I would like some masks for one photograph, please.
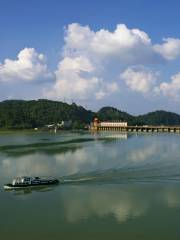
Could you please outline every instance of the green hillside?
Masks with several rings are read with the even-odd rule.
[[[112,107],[105,107],[101,108],[97,113],[87,110],[81,106],[76,105],[75,103],[71,104],[63,103],[63,102],[40,99],[41,100],[33,100],[29,101],[19,100],[7,100],[0,103],[0,128],[9,129],[29,129],[37,127],[42,127],[48,124],[58,123],[64,120],[72,120],[73,124],[73,128],[81,128],[88,124],[92,121],[95,116],[98,117],[101,121],[110,120],[110,121],[115,120],[127,121],[129,125],[180,125],[180,115],[171,112],[161,111],[157,111],[146,114],[145,115],[135,116],[129,114]]]
[[[87,110],[80,106],[78,106],[74,103],[70,105],[66,103],[54,101],[46,100],[40,100],[25,101],[21,100],[11,100],[0,102],[0,128],[7,128],[7,129],[11,128],[20,129],[24,128],[25,129],[38,127],[42,127],[47,124],[59,123],[63,120],[72,120],[74,127],[80,127],[85,124],[89,123],[93,117],[93,112]]]

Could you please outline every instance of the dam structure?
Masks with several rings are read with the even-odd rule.
[[[150,125],[145,125],[139,126],[137,125],[133,126],[129,126],[127,122],[119,121],[102,121],[102,122],[97,118],[96,117],[90,125],[90,130],[93,131],[112,131],[131,132],[169,132],[180,133],[180,126],[170,126],[162,125],[158,126]]]

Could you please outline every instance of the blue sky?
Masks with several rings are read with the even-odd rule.
[[[128,112],[138,114],[159,109],[163,109],[180,113],[179,103],[180,99],[180,68],[179,64],[180,54],[180,30],[179,26],[180,18],[179,11],[180,5],[179,1],[118,0],[96,1],[69,0],[63,1],[51,0],[47,1],[0,0],[0,100],[9,99],[33,99],[44,98],[60,100],[70,102],[74,101],[95,110],[105,105],[112,105]]]

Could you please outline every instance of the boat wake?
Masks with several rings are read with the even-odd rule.
[[[75,184],[82,183],[115,183],[136,182],[156,182],[179,181],[180,183],[180,175],[178,172],[170,171],[169,172],[164,170],[164,171],[157,169],[125,169],[127,170],[119,169],[107,169],[109,170],[98,171],[86,173],[80,173],[72,175],[61,177],[60,182],[65,184],[68,183],[72,183],[70,184],[77,183]]]

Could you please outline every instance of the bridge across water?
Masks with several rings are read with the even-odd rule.
[[[180,126],[153,126],[147,125],[149,126],[125,126],[121,127],[113,126],[104,127],[102,126],[91,126],[91,128],[89,128],[93,131],[113,131],[130,132],[169,132],[180,133]]]

